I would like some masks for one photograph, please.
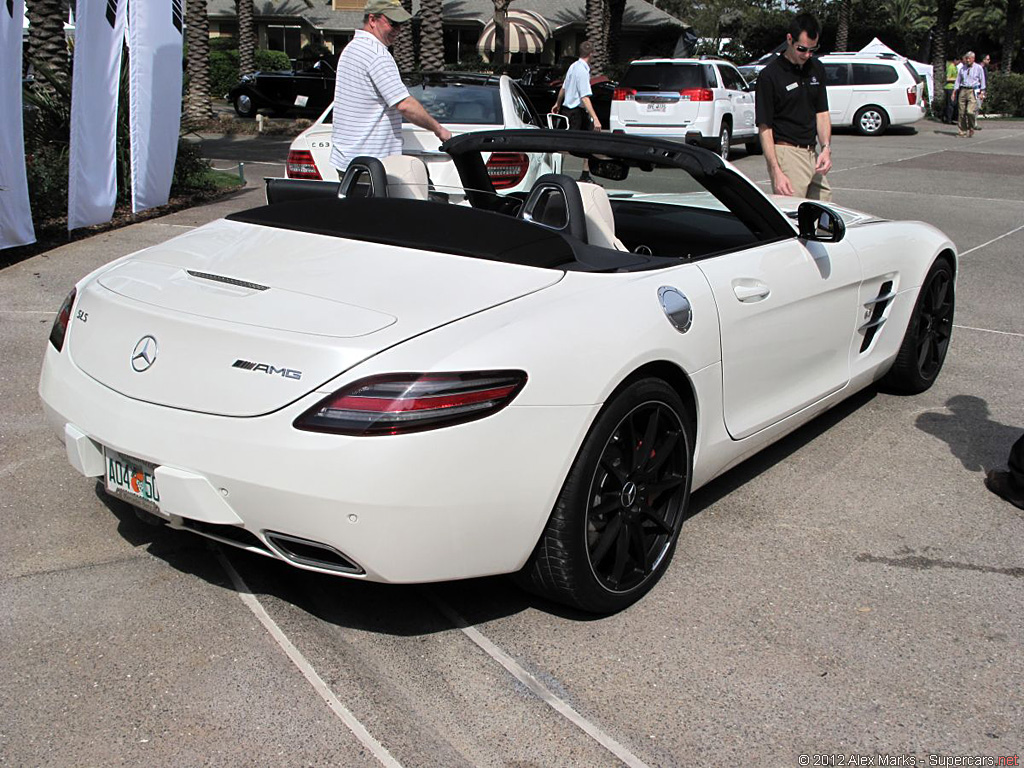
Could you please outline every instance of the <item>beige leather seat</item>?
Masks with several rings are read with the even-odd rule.
[[[625,245],[616,237],[613,212],[607,194],[601,186],[591,183],[579,182],[578,187],[582,197],[586,223],[588,242],[592,245],[624,251],[628,251]]]
[[[420,158],[403,155],[392,155],[382,159],[387,179],[388,198],[423,200],[428,199],[429,181],[426,165]]]

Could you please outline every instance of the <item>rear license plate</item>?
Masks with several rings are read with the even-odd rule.
[[[666,103],[647,103],[647,112],[666,112]]]
[[[130,456],[124,455],[110,449],[105,449],[105,455],[107,468],[106,477],[106,490],[111,494],[129,503],[149,511],[158,511],[160,498],[155,478],[155,465]]]

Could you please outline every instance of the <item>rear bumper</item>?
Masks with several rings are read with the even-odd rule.
[[[104,480],[103,446],[157,465],[155,476],[160,495],[159,516],[171,524],[282,559],[299,568],[393,583],[442,581],[518,571],[532,552],[571,462],[599,406],[553,407],[509,407],[487,419],[447,429],[395,437],[357,438],[298,431],[291,423],[323,395],[316,393],[276,413],[257,418],[226,418],[156,406],[125,398],[82,373],[63,355],[48,345],[39,388],[47,418],[64,438],[70,462],[80,473]],[[330,548],[356,566],[351,569],[312,564],[286,556],[267,533],[293,537]]]
[[[910,124],[919,121],[925,117],[925,104],[920,101],[914,105],[906,105],[887,108],[890,119],[890,124],[895,125],[901,125]]]

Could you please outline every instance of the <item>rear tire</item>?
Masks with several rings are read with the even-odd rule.
[[[858,132],[866,136],[875,136],[880,135],[885,132],[889,124],[889,118],[885,110],[879,107],[871,105],[863,107],[855,114],[853,123]]]
[[[901,346],[893,366],[879,383],[884,389],[901,394],[918,394],[930,388],[936,379],[943,365],[951,337],[955,304],[953,268],[947,258],[941,257],[931,266],[920,291]]]
[[[720,129],[719,140],[719,149],[718,153],[723,160],[729,160],[731,153],[731,142],[732,138],[731,127],[727,122],[723,121]]]
[[[238,94],[235,98],[233,104],[236,113],[241,117],[246,118],[250,118],[255,116],[257,112],[257,108],[254,102],[250,96],[246,94]]]
[[[599,415],[584,442],[533,554],[516,579],[520,585],[549,599],[587,611],[604,614],[618,612],[638,600],[651,589],[668,567],[686,513],[690,494],[693,450],[692,423],[680,396],[662,379],[646,378],[628,385]]]

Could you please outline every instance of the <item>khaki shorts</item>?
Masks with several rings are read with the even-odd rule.
[[[778,161],[783,172],[791,182],[794,192],[794,196],[827,202],[832,199],[832,190],[825,176],[814,171],[817,160],[817,153],[815,149],[776,144],[775,148]]]

